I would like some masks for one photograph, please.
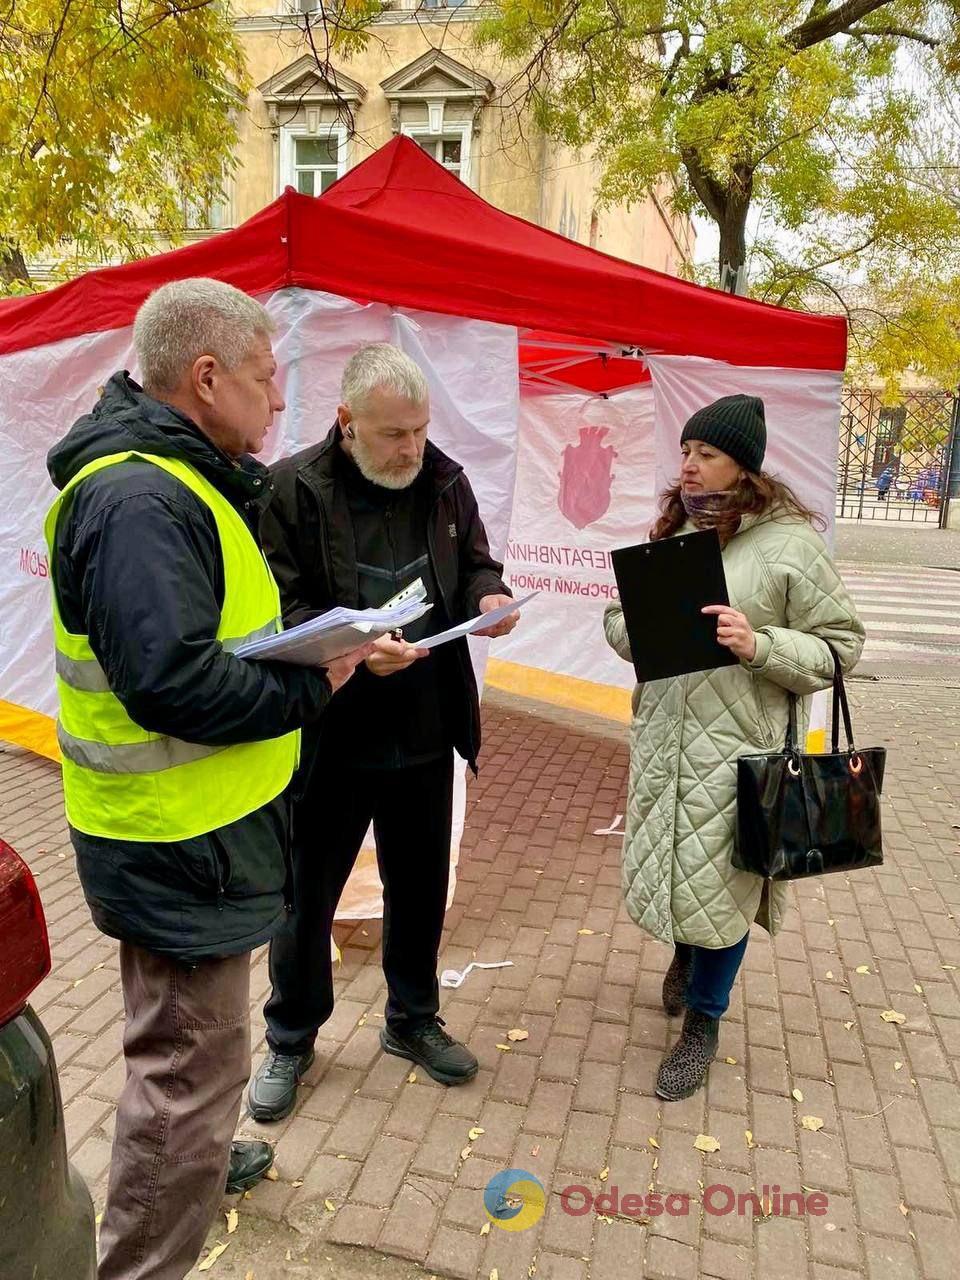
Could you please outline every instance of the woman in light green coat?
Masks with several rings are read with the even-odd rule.
[[[680,481],[662,496],[660,517],[650,533],[653,541],[693,528],[717,528],[731,606],[713,606],[719,643],[734,652],[740,664],[639,685],[634,692],[623,879],[630,916],[652,936],[676,947],[663,987],[663,1007],[671,1016],[686,1011],[680,1038],[659,1067],[657,1096],[670,1101],[690,1096],[701,1087],[718,1045],[719,1026],[755,920],[774,934],[781,927],[787,887],[732,867],[738,755],[773,752],[783,747],[791,694],[801,695],[799,730],[806,734],[809,695],[832,684],[832,647],[845,673],[854,666],[861,653],[865,632],[821,537],[812,526],[815,518],[785,485],[762,471],[766,440],[763,402],[753,396],[728,396],[698,411],[683,428]],[[621,657],[631,659],[621,607],[611,603],[604,615],[606,639]]]

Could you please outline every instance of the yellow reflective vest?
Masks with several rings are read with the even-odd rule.
[[[73,476],[50,508],[45,524],[53,589],[53,614],[59,706],[58,738],[61,751],[67,817],[72,826],[90,835],[137,841],[166,842],[189,839],[234,822],[272,800],[288,785],[299,756],[299,732],[241,745],[209,746],[151,732],[136,724],[115,696],[86,636],[65,630],[57,600],[54,545],[58,519],[67,495],[92,474],[130,459],[151,463],[173,475],[210,509],[218,532],[225,579],[224,599],[216,638],[225,650],[232,650],[245,641],[275,633],[281,628],[279,593],[271,571],[249,528],[228,500],[192,466],[181,460],[132,451],[113,454],[92,461]]]

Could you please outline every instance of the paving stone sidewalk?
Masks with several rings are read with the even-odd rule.
[[[890,750],[885,812],[887,861],[879,872],[829,878],[795,889],[797,907],[775,944],[755,928],[705,1095],[668,1107],[651,1096],[657,1064],[674,1031],[658,1005],[667,952],[629,922],[620,903],[618,838],[592,834],[624,810],[627,755],[623,729],[489,693],[485,701],[486,743],[480,780],[471,784],[456,900],[449,913],[441,964],[460,969],[473,959],[514,962],[511,968],[473,972],[460,990],[444,992],[443,1013],[452,1034],[468,1039],[482,1061],[479,1077],[467,1087],[446,1090],[378,1049],[384,990],[378,959],[379,927],[373,921],[343,931],[337,1010],[325,1028],[295,1116],[269,1129],[245,1122],[243,1131],[276,1139],[278,1176],[240,1202],[241,1228],[208,1275],[244,1277],[243,1219],[256,1214],[295,1226],[308,1238],[366,1246],[422,1264],[434,1276],[512,1280],[619,1280],[624,1276],[729,1280],[949,1280],[956,1276],[960,1251],[960,924],[959,698],[957,691],[854,683],[852,700],[861,743],[884,743]],[[43,895],[56,966],[34,1002],[54,1040],[64,1096],[69,1146],[102,1206],[115,1101],[122,1083],[121,1008],[115,944],[93,930],[78,886],[61,812],[58,770],[9,748],[0,754],[0,831],[32,864]],[[545,1216],[526,1231],[483,1233],[482,1187],[508,1166],[533,1173],[549,1192]],[[711,1185],[828,1194],[825,1217],[761,1217],[705,1213],[702,1190]],[[559,1193],[570,1184],[645,1196],[650,1188],[689,1195],[690,1213],[639,1220],[623,1213],[569,1215]],[[253,976],[254,1041],[259,1061],[267,970],[261,953]],[[704,1155],[693,1146],[698,1133],[718,1138],[719,1151]],[[295,1259],[276,1275],[309,1274]],[[801,1126],[804,1115],[824,1121],[817,1133]],[[882,1020],[885,1009],[905,1014],[903,1025]]]

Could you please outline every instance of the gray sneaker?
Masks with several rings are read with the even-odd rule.
[[[283,1054],[271,1050],[254,1076],[248,1091],[248,1104],[250,1113],[254,1120],[267,1123],[284,1119],[294,1108],[298,1083],[314,1061],[315,1055],[312,1050],[300,1055]]]

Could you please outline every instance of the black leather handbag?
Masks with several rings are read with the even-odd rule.
[[[881,810],[880,802],[886,757],[885,748],[855,748],[843,676],[835,654],[834,661],[832,736],[831,752],[805,755],[797,746],[796,696],[791,694],[788,731],[783,752],[773,755],[745,755],[738,759],[736,832],[732,866],[774,880],[789,880],[882,865]],[[842,714],[848,749],[839,749],[839,721]]]

